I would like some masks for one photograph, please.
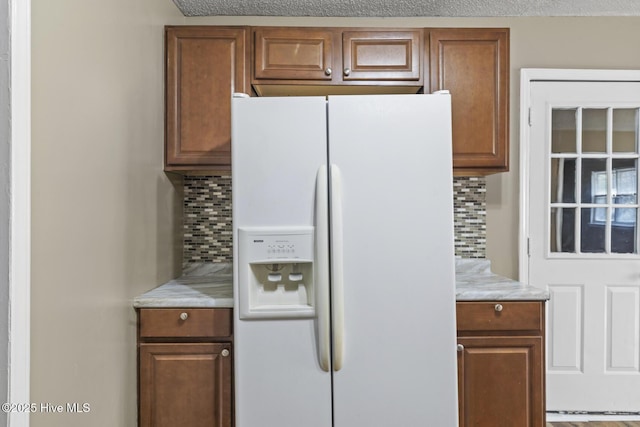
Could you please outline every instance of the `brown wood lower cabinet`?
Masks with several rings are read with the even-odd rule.
[[[232,360],[231,309],[139,309],[138,355],[139,365],[139,427],[170,427],[179,426],[202,427],[229,427],[233,426],[232,375]]]
[[[194,427],[233,427],[233,361],[232,310],[220,308],[184,309],[160,309],[144,308],[138,310],[139,427],[187,426]],[[460,427],[545,427],[544,301],[508,302],[482,302],[457,302],[459,413]]]
[[[541,427],[545,426],[544,359],[544,301],[529,302],[457,302],[458,340],[459,417],[461,427]]]

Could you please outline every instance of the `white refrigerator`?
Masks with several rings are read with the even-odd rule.
[[[457,427],[457,396],[451,123],[450,95],[446,94],[420,95],[349,95],[324,97],[234,98],[232,102],[232,184],[234,259],[234,374],[236,427]]]

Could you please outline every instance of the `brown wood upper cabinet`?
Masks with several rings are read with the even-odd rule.
[[[453,156],[454,175],[484,175],[508,170],[509,152],[508,135],[509,127],[509,29],[472,28],[429,29],[430,65],[430,91],[449,90],[452,98]]]
[[[166,27],[165,33],[166,53],[165,170],[178,172],[230,170],[231,143],[231,97],[234,92],[247,92],[249,88],[248,67],[248,27],[189,26]]]
[[[334,89],[335,93],[348,92],[348,87],[364,85],[375,86],[411,87],[410,92],[417,92],[422,85],[423,79],[422,75],[423,29],[369,29],[257,27],[253,29],[254,45],[254,58],[253,81],[254,87],[259,95],[282,94],[288,90],[295,93],[302,90],[295,85],[302,85],[312,89],[314,85],[326,86],[323,90],[327,94],[327,86],[339,86]]]
[[[485,175],[509,170],[509,29],[477,28],[416,29],[410,28],[255,27],[187,26],[167,26],[166,31],[166,97],[165,170],[190,174],[229,173],[231,166],[231,96],[236,91],[264,96],[285,95],[316,95],[362,93],[429,93],[443,89],[449,90],[452,97],[453,161],[455,175]]]
[[[308,80],[329,81],[333,80],[334,34],[330,29],[312,28],[306,29],[284,28],[254,28],[254,79],[259,80],[265,79],[288,80]]]
[[[356,81],[361,80],[370,81],[393,81],[422,82],[421,74],[422,30],[398,30],[378,31],[346,31],[342,32],[343,62],[343,68],[342,73],[344,81]]]

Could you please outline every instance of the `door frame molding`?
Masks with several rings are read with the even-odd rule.
[[[31,0],[9,0],[11,42],[10,47],[10,104],[11,134],[9,143],[11,148],[10,208],[9,223],[10,228],[9,293],[9,310],[8,401],[14,403],[30,402],[30,341],[31,231]],[[8,426],[29,427],[29,412],[8,412]]]
[[[528,245],[529,229],[529,166],[530,148],[530,130],[529,119],[531,84],[537,81],[560,81],[627,82],[640,82],[640,70],[577,69],[557,69],[523,68],[520,72],[520,165],[519,242],[519,282],[529,283]]]

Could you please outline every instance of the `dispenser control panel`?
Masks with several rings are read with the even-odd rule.
[[[299,227],[282,228],[238,228],[238,278],[237,285],[240,320],[250,319],[307,318],[315,316],[314,291],[314,227]]]
[[[242,230],[247,233],[242,240],[249,244],[248,255],[252,261],[278,259],[312,259],[312,246],[313,242],[310,230],[289,231],[275,230],[265,233],[265,230],[257,231],[254,232]]]
[[[287,255],[295,255],[296,251],[296,247],[295,244],[287,244],[277,243],[279,244],[268,245],[267,250],[268,254],[276,255],[280,254]]]

